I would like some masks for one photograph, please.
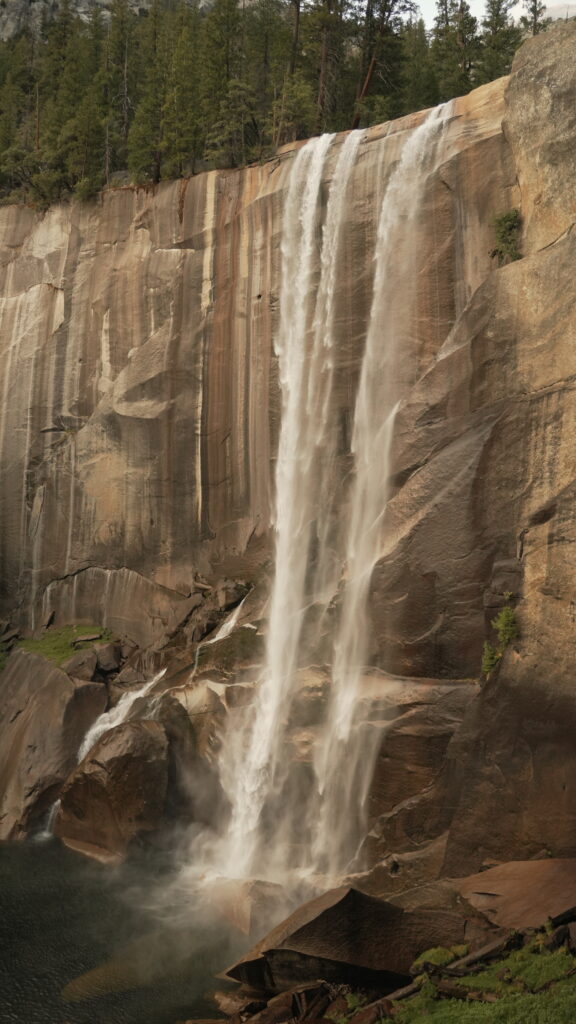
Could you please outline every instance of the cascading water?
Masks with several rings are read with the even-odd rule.
[[[283,222],[280,319],[276,342],[282,398],[282,416],[276,472],[275,573],[270,604],[266,652],[257,698],[240,725],[236,716],[222,744],[221,780],[232,809],[227,836],[209,852],[209,874],[235,878],[259,877],[288,883],[296,877],[321,873],[330,882],[342,873],[354,852],[381,732],[364,727],[358,712],[361,680],[368,653],[368,597],[372,571],[382,552],[384,512],[389,495],[390,455],[396,409],[415,370],[407,353],[412,352],[419,253],[415,226],[447,108],[437,108],[408,137],[385,189],[378,225],[372,305],[355,406],[352,448],[354,471],[348,486],[349,517],[344,531],[338,522],[337,437],[334,394],[336,275],[350,182],[364,133],[351,133],[341,147],[330,184],[323,228],[320,233],[322,181],[333,140],[329,135],[311,140],[299,150],[291,170]],[[330,695],[323,733],[317,739],[313,768],[303,787],[292,789],[286,748],[301,652],[312,611],[316,623],[329,613],[333,623],[335,597],[341,610],[333,630]]]
[[[93,748],[104,733],[126,722],[129,718],[132,707],[137,700],[147,696],[164,675],[167,670],[163,669],[140,687],[124,694],[115,707],[108,711],[103,712],[96,720],[86,734],[78,752],[78,762],[80,763],[83,759]]]
[[[334,172],[322,238],[319,282],[315,278],[320,191],[325,160],[334,137],[326,135],[309,141],[297,154],[291,174],[283,222],[280,326],[274,347],[278,356],[282,397],[282,418],[276,473],[276,555],[265,658],[256,712],[250,715],[246,728],[225,739],[221,778],[232,803],[232,818],[224,849],[223,873],[240,877],[263,871],[261,819],[265,808],[280,797],[287,773],[282,739],[290,706],[305,611],[311,604],[327,604],[332,596],[335,583],[327,566],[328,533],[321,506],[326,501],[334,434],[330,429],[330,402],[334,364],[332,355],[336,258],[348,183],[363,132],[351,133],[343,144]],[[266,874],[284,874],[288,865],[284,822],[277,806],[273,809],[276,838],[273,850],[268,845]],[[317,545],[316,571],[310,576],[309,554],[313,537]]]
[[[367,659],[369,630],[368,601],[372,573],[381,553],[385,510],[390,493],[390,456],[396,411],[412,374],[409,354],[413,348],[418,258],[418,215],[424,187],[448,109],[443,105],[433,110],[407,141],[387,187],[382,204],[378,226],[372,306],[355,406],[352,446],[355,470],[349,501],[350,517],[345,553],[346,579],[333,649],[332,682],[327,722],[315,763],[320,798],[313,852],[313,862],[331,877],[342,871],[354,848],[371,779],[379,737],[377,731],[357,728],[359,685]]]

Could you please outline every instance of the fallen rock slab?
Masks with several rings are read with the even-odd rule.
[[[408,980],[410,966],[421,952],[435,945],[456,945],[464,940],[465,921],[461,915],[447,911],[410,911],[343,885],[305,903],[273,930],[239,961],[227,970],[227,975],[258,990],[281,991],[293,984],[317,978],[359,985],[370,985],[385,992],[397,989]]]
[[[508,928],[521,929],[542,927],[551,919],[555,919],[576,906],[576,858],[509,862],[460,880],[458,884],[461,895],[497,925]]]

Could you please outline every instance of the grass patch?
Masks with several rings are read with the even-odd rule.
[[[60,665],[69,659],[77,651],[90,648],[97,642],[108,641],[113,638],[111,631],[97,626],[89,625],[71,625],[47,630],[40,636],[24,639],[18,642],[18,646],[31,653],[37,654]],[[99,640],[78,644],[72,643],[80,636],[92,633],[100,633]]]
[[[472,992],[493,993],[499,997],[495,1003],[469,1002],[463,999],[441,998],[435,987],[433,978],[425,978],[420,993],[404,1003],[397,1003],[395,1019],[399,1024],[425,1024],[430,1021],[439,1024],[546,1024],[574,1024],[576,1020],[576,976],[567,977],[576,968],[576,959],[565,949],[549,952],[541,948],[541,940],[537,938],[526,947],[511,953],[501,960],[465,977],[452,979],[460,986]]]
[[[507,994],[495,1003],[467,1003],[460,1000],[439,1000],[424,993],[412,999],[396,1013],[395,1020],[400,1024],[463,1024],[556,1024],[573,1024],[576,1020],[576,982],[571,978],[558,983],[551,989],[538,995],[526,994]]]
[[[411,969],[411,973],[418,974],[425,969],[425,964],[430,964],[436,966],[444,966],[448,965],[457,959],[465,956],[468,952],[468,946],[456,946],[451,948],[437,947],[428,950],[419,956],[414,962]]]
[[[565,977],[568,972],[574,968],[575,962],[571,954],[564,948],[553,952],[540,951],[537,944],[533,943],[529,946],[512,953],[504,960],[488,966],[482,971],[462,980],[462,985],[470,989],[500,993],[505,992],[510,984],[518,983],[531,992],[535,992],[552,981],[557,981]]]

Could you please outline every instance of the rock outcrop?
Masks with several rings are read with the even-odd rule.
[[[20,0],[7,0],[0,9],[0,39],[9,39],[25,27],[37,28],[41,25],[43,17],[51,13],[56,5],[50,0]],[[102,8],[106,18],[110,6],[108,0],[74,0],[73,6],[82,18],[88,19],[93,4]],[[149,0],[128,0],[129,6],[136,10],[145,9],[149,6]]]
[[[71,678],[53,664],[38,656],[18,649],[11,655],[4,671],[0,676],[0,690],[3,711],[0,720],[0,839],[19,839],[37,827],[56,799],[65,780],[75,765],[76,756],[82,740],[90,725],[106,707],[107,700],[106,687],[101,683]]]
[[[131,840],[139,834],[156,830],[163,820],[168,782],[168,739],[160,723],[146,722],[128,722],[105,734],[68,780],[61,794],[61,805],[55,822],[55,832],[67,845],[105,861],[122,859]]]

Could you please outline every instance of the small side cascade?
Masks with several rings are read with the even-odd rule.
[[[36,842],[46,842],[54,838],[54,830],[56,821],[61,805],[61,800],[57,799],[50,808],[47,816],[45,824],[42,830],[36,834],[34,838]]]
[[[136,701],[147,696],[164,675],[167,670],[163,669],[141,686],[132,690],[123,695],[116,706],[108,711],[103,712],[96,720],[86,734],[78,752],[78,764],[82,761],[93,748],[104,733],[120,725],[129,720],[132,708]]]

